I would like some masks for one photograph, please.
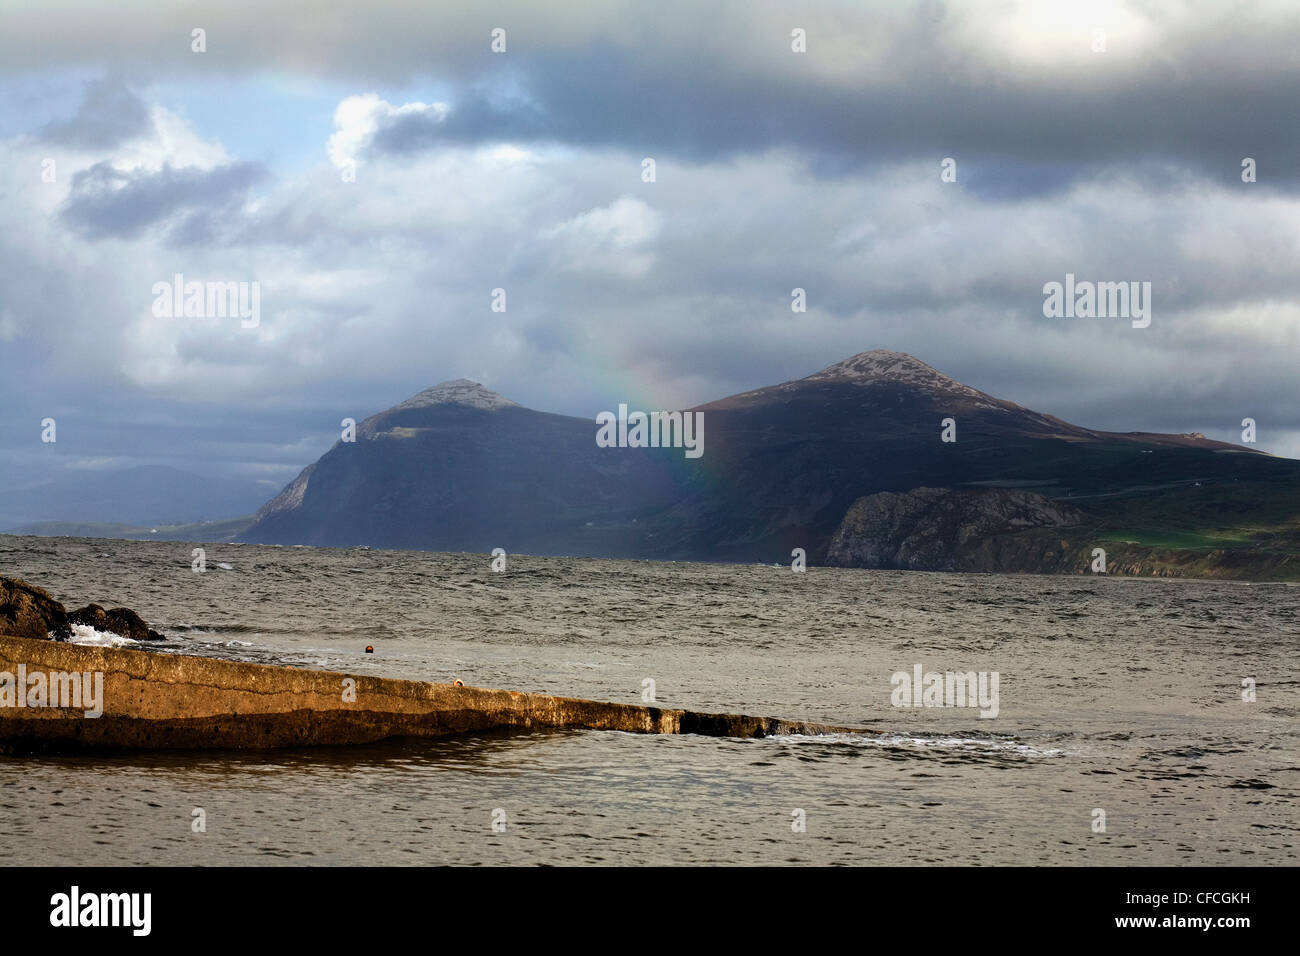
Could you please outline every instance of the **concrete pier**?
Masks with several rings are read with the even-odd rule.
[[[247,749],[367,743],[394,737],[419,737],[507,729],[592,729],[654,734],[695,734],[729,737],[755,737],[784,734],[864,733],[865,729],[733,714],[715,714],[489,689],[364,676],[125,649],[94,647],[14,637],[0,637],[0,700],[4,700],[4,679],[13,685],[21,667],[27,674],[103,674],[102,716],[86,717],[84,699],[78,707],[0,706],[0,752],[33,752],[90,749]]]

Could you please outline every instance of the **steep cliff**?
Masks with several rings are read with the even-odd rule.
[[[859,498],[849,509],[832,539],[827,558],[827,564],[852,567],[939,571],[1042,570],[1046,558],[1054,565],[1067,549],[1064,541],[1058,553],[1049,547],[1048,555],[1012,544],[1009,549],[996,546],[998,536],[1014,535],[1027,529],[1078,526],[1084,516],[1074,507],[1033,492],[1007,489],[963,490],[923,487],[900,493],[885,492]]]

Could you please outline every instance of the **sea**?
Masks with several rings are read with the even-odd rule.
[[[43,586],[71,608],[91,603],[128,605],[169,638],[154,651],[637,703],[652,693],[657,706],[805,719],[872,729],[872,734],[733,739],[594,731],[507,732],[310,749],[0,757],[0,864],[179,865],[1295,865],[1300,859],[1300,588],[1286,584],[1111,577],[948,574],[508,555],[496,572],[491,555],[0,535],[0,572]],[[997,674],[997,709],[901,699],[918,666],[922,673]],[[121,639],[80,628],[77,641],[122,644]]]

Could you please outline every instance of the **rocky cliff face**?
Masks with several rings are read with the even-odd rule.
[[[826,563],[846,567],[932,571],[1039,571],[1058,562],[1060,555],[1042,553],[1043,537],[1034,538],[1034,548],[1022,547],[1019,539],[1008,548],[997,545],[1000,536],[1017,535],[1029,529],[1077,526],[1083,519],[1077,508],[1035,493],[1008,489],[963,490],[923,487],[900,493],[885,492],[859,498],[848,510],[832,539]],[[1058,550],[1071,550],[1063,540]]]

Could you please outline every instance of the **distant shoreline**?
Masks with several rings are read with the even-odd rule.
[[[1289,574],[1249,574],[1257,565],[1229,569],[1235,573],[1171,573],[1179,568],[1175,561],[1180,557],[1188,561],[1184,568],[1195,570],[1195,557],[1205,555],[1190,549],[1155,552],[1156,560],[1171,561],[1164,573],[1147,571],[1142,557],[1151,550],[1120,542],[1121,547],[1112,549],[1111,554],[1120,561],[1104,574],[1048,568],[1042,570],[1014,569],[873,567],[833,564],[809,564],[807,569],[818,571],[864,571],[948,575],[974,574],[1001,577],[1068,578],[1112,578],[1130,580],[1215,582],[1243,584],[1300,584],[1300,562],[1289,555],[1278,555],[1278,566],[1294,570]],[[0,538],[24,538],[118,542],[165,542],[169,544],[219,545],[283,549],[316,549],[328,551],[356,550],[402,554],[483,555],[485,571],[491,556],[486,552],[466,550],[387,548],[357,545],[268,544],[226,540],[218,541],[157,535],[130,538],[61,534],[22,534],[0,531]],[[789,562],[710,559],[531,553],[515,552],[511,557],[589,561],[626,561],[666,565],[682,564],[736,567],[771,567],[790,571]],[[1092,538],[1085,545],[1091,548]]]

